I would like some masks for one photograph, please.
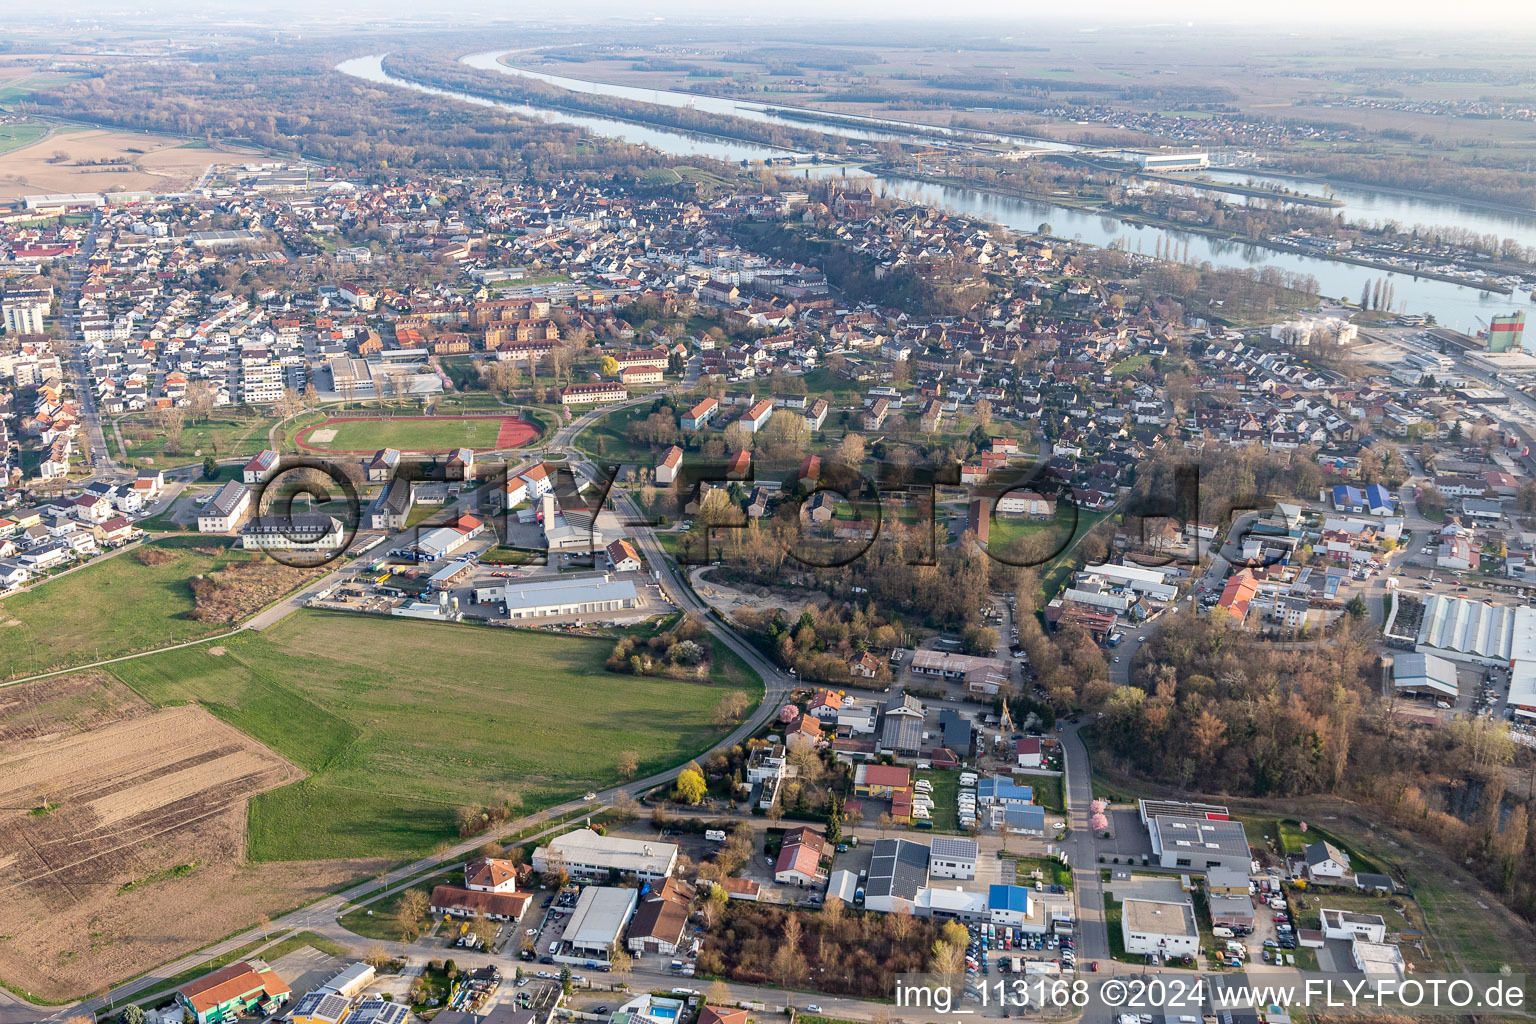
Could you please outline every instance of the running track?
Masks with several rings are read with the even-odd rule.
[[[304,450],[324,454],[370,454],[378,450],[377,446],[364,449],[340,449],[308,442],[307,438],[315,430],[328,429],[341,423],[390,423],[405,420],[416,420],[428,422],[498,420],[500,424],[495,445],[473,449],[483,451],[523,447],[540,437],[540,430],[534,425],[516,417],[480,416],[436,416],[430,417],[415,416],[411,417],[336,417],[303,429],[295,437],[296,446]],[[457,445],[441,449],[403,448],[410,451],[436,452],[449,451]]]

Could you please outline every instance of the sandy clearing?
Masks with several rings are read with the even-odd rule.
[[[727,616],[742,607],[759,613],[781,610],[796,617],[807,607],[819,608],[829,602],[827,595],[817,592],[806,594],[801,592],[760,587],[741,589],[716,581],[710,575],[713,566],[698,566],[690,572],[690,581],[698,594],[711,606]]]
[[[311,431],[309,438],[312,442],[319,444],[326,444],[335,440],[338,432],[336,428],[324,428]]]

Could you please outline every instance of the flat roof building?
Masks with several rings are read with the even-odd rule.
[[[634,609],[640,607],[640,595],[632,581],[616,580],[606,574],[582,578],[558,577],[545,580],[523,579],[500,586],[476,589],[476,601],[505,604],[508,619],[525,619],[559,615],[601,614]]]
[[[535,850],[532,863],[535,871],[542,873],[555,868],[563,868],[569,875],[590,878],[608,878],[611,871],[617,870],[621,875],[633,875],[643,880],[655,880],[670,875],[675,867],[679,848],[673,844],[600,835],[591,829],[583,828],[555,838]]]
[[[1186,869],[1198,872],[1220,867],[1238,870],[1248,870],[1252,859],[1244,827],[1240,822],[1158,814],[1152,820],[1149,830],[1153,851],[1162,867]]]
[[[634,889],[605,886],[587,886],[582,892],[563,933],[557,955],[572,959],[606,961],[635,912],[639,893]]]
[[[1135,954],[1159,954],[1165,957],[1196,955],[1199,943],[1199,932],[1191,903],[1128,899],[1122,903],[1122,935],[1125,952]]]

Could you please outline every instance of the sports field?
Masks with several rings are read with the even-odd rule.
[[[607,673],[603,667],[611,642],[517,631],[303,610],[265,632],[224,640],[222,657],[198,646],[114,665],[113,674],[154,705],[193,700],[312,773],[311,778],[259,796],[250,804],[249,855],[255,861],[366,856],[409,857],[456,836],[455,811],[466,804],[494,805],[510,794],[525,813],[614,783],[621,754],[634,751],[642,777],[707,750],[725,730],[712,724],[712,710],[730,687]]]
[[[415,452],[442,452],[461,447],[483,450],[521,447],[537,439],[541,432],[538,426],[516,417],[488,416],[441,417],[333,418],[301,430],[295,439],[298,447],[312,451],[365,454],[386,447]]]

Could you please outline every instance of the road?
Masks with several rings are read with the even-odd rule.
[[[71,261],[67,287],[61,301],[61,315],[66,336],[71,346],[68,364],[81,414],[92,448],[90,467],[92,471],[91,478],[116,475],[120,469],[113,459],[104,433],[93,382],[90,376],[80,331],[80,317],[78,303],[89,259],[94,252],[101,221],[101,210],[96,210],[84,241]]]
[[[499,827],[273,920],[267,931],[312,930],[359,950],[374,944],[344,929],[338,921],[343,910],[385,895],[392,885],[460,864],[487,841],[517,834],[526,837],[568,815],[610,805],[622,793],[632,797],[675,780],[682,766],[599,792],[593,801],[574,800],[504,823]],[[1090,826],[1092,783],[1087,750],[1074,723],[1062,731],[1066,773],[1064,789],[1070,833],[1061,843],[1075,868],[1078,955],[1083,960],[1098,960],[1105,974],[1132,968],[1109,961],[1109,943],[1103,908],[1103,885],[1097,869],[1097,838]],[[717,639],[758,672],[764,682],[764,698],[757,708],[712,749],[724,750],[746,741],[773,717],[796,682],[725,624],[695,593],[665,555],[653,531],[645,525],[631,525],[632,540],[655,572],[665,594],[679,609],[695,614]],[[856,1021],[889,1016],[889,1005],[819,994],[787,993],[772,988],[731,985],[734,998],[762,1002],[772,1007],[817,1003],[824,1013]],[[115,1005],[162,987],[166,979],[199,968],[217,955],[245,946],[261,937],[261,929],[253,928],[148,972],[111,993]],[[303,606],[308,597],[353,571],[351,564],[330,573],[246,622],[241,629],[266,629]],[[70,1007],[31,1009],[14,995],[0,992],[0,1024],[36,1020],[45,1011],[50,1021],[102,1008],[95,998]],[[549,443],[555,450],[568,449],[579,433],[613,408],[593,409],[555,432]],[[676,987],[681,979],[665,972],[642,970],[629,979],[633,990]],[[608,497],[616,512],[633,524],[644,524],[646,518],[624,490],[614,489]],[[510,974],[516,963],[509,957],[455,950],[454,957],[463,967],[495,962]],[[606,476],[585,456],[571,454],[571,468],[594,482]],[[424,947],[385,943],[386,947],[420,960]],[[904,1021],[937,1021],[951,1018],[903,1010]],[[384,542],[382,551],[396,545],[411,531],[399,531]],[[984,848],[995,853],[1002,840],[984,835]],[[628,405],[655,399],[650,395],[624,404]]]
[[[336,921],[344,906],[380,893],[390,884],[434,868],[459,863],[490,839],[506,837],[584,808],[601,809],[622,793],[634,797],[657,786],[672,782],[682,769],[682,765],[599,793],[595,802],[575,800],[505,823],[496,829],[464,841],[435,856],[422,859],[271,921],[269,930],[340,928]],[[714,616],[665,558],[650,528],[634,527],[634,541],[659,576],[664,591],[678,608],[695,613],[709,630],[762,677],[765,688],[764,698],[757,708],[712,749],[725,751],[745,741],[767,723],[781,706],[794,681]],[[138,992],[154,991],[167,979],[208,962],[213,957],[248,944],[260,936],[260,930],[253,928],[150,972],[116,989],[111,997],[118,1005]],[[326,575],[246,622],[241,629],[264,630],[302,607],[310,596],[353,572],[350,564]],[[0,1024],[37,1019],[19,998],[0,991]],[[611,407],[591,412],[556,432],[554,442],[565,445]],[[104,1004],[95,999],[53,1011],[48,1019],[60,1019],[79,1012],[95,1012]],[[626,496],[615,490],[621,510],[635,522],[644,521]],[[394,533],[379,549],[386,550],[412,531]],[[582,458],[573,463],[590,475],[598,472]],[[344,941],[357,945],[357,936],[344,932]]]
[[[1098,960],[1105,969],[1112,968],[1103,899],[1104,890],[1097,859],[1097,837],[1091,827],[1092,775],[1087,749],[1080,736],[1081,723],[1070,723],[1058,734],[1063,747],[1064,784],[1063,790],[1070,833],[1061,845],[1067,852],[1074,871],[1077,929],[1077,955],[1080,960]]]

